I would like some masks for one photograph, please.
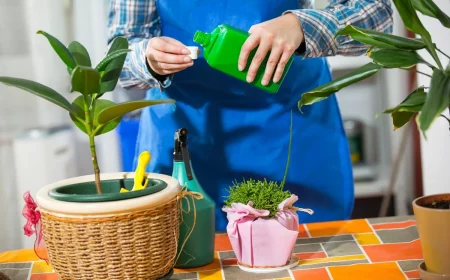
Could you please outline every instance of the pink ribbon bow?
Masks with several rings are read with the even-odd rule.
[[[34,250],[36,254],[39,258],[48,262],[48,257],[46,253],[44,242],[42,237],[41,216],[40,212],[29,191],[25,192],[23,197],[25,202],[25,206],[23,208],[22,215],[26,218],[27,222],[24,227],[24,235],[29,236],[36,234],[36,238],[34,246]],[[42,253],[42,257],[39,255]]]

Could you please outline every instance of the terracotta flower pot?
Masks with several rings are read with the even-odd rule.
[[[442,201],[450,201],[450,193],[448,194],[442,194],[420,197],[413,201],[413,209],[417,224],[418,231],[423,251],[426,268],[429,273],[450,275],[450,209],[440,209],[432,208],[428,205]]]
[[[294,194],[279,205],[279,211],[276,217],[268,218],[269,211],[256,209],[252,207],[254,203],[250,202],[246,205],[241,203],[233,203],[231,208],[225,208],[223,209],[227,214],[228,221],[227,232],[234,252],[240,266],[251,268],[274,268],[286,266],[290,262],[291,258],[298,234],[299,219],[295,209],[292,205],[298,199]]]

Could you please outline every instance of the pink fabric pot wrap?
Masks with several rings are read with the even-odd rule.
[[[296,208],[292,205],[298,200],[297,196],[293,195],[278,205],[279,212],[276,217],[269,219],[260,218],[269,215],[269,211],[254,209],[251,200],[247,205],[240,203],[233,203],[231,208],[224,208],[223,211],[227,212],[228,223],[227,232],[233,249],[238,261],[242,264],[253,267],[277,267],[286,265],[291,257],[298,234],[299,221],[296,211],[304,211],[312,214],[313,210]]]

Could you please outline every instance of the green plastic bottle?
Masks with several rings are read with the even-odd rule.
[[[200,31],[196,32],[193,40],[204,48],[203,54],[206,61],[211,67],[238,79],[245,82],[250,65],[257,48],[252,51],[249,56],[246,67],[243,71],[239,71],[238,66],[238,62],[241,49],[246,40],[249,36],[249,33],[225,24],[223,24],[214,29],[211,33],[207,33]],[[262,85],[262,80],[270,53],[270,51],[261,64],[256,75],[254,80],[251,84],[261,89],[271,93],[277,93],[282,82],[293,61],[293,57],[292,55],[285,68],[282,77],[279,82],[274,83],[272,78],[267,86]]]
[[[173,157],[174,163],[172,177],[177,179],[182,187],[187,186],[189,191],[201,193],[204,197],[199,200],[192,200],[191,197],[183,198],[182,203],[182,209],[187,211],[188,207],[186,199],[188,199],[190,204],[190,213],[181,213],[183,221],[180,225],[180,235],[178,245],[178,254],[184,242],[191,231],[194,224],[194,209],[192,203],[195,203],[196,211],[196,217],[195,226],[191,234],[187,240],[177,261],[174,267],[181,268],[191,268],[203,266],[213,262],[214,258],[215,224],[215,203],[205,192],[201,186],[195,175],[190,158],[187,146],[187,129],[183,128],[176,131],[174,142],[174,150]]]

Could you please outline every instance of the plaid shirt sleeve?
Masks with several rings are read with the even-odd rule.
[[[311,8],[288,11],[284,13],[293,13],[298,17],[303,29],[306,49],[302,56],[305,57],[320,57],[340,55],[351,56],[355,56],[363,54],[369,47],[353,40],[348,36],[339,36],[335,39],[335,35],[338,30],[350,24],[359,27],[386,33],[391,33],[393,28],[392,9],[390,0],[331,0],[328,6],[321,10]]]
[[[156,0],[111,0],[109,5],[108,40],[109,44],[116,36],[121,36],[125,37],[129,40],[131,52],[127,55],[119,82],[122,87],[129,89],[133,88],[140,89],[147,89],[153,87],[165,88],[169,86],[171,82],[172,76],[168,76],[163,82],[156,78],[148,71],[145,54],[148,42],[153,37],[160,36],[160,22],[156,7]]]
[[[291,12],[297,16],[302,26],[305,39],[305,52],[301,55],[305,57],[315,57],[341,55],[362,55],[368,47],[346,36],[334,37],[335,33],[340,29],[349,24],[382,32],[391,33],[393,24],[390,0],[331,0],[329,5],[325,9],[319,10],[313,8],[310,0],[299,0],[300,4],[303,9],[286,11],[285,13]],[[110,43],[115,36],[122,36],[129,39],[132,51],[127,56],[121,76],[120,81],[121,86],[125,88],[133,88],[146,89],[153,87],[165,88],[171,85],[172,75],[168,76],[164,81],[160,81],[149,72],[146,63],[145,52],[149,39],[160,35],[160,20],[156,8],[156,0],[110,0],[108,27],[109,31],[108,38]]]

